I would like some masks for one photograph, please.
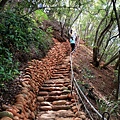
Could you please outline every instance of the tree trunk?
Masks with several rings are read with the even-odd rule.
[[[99,65],[99,63],[97,59],[98,57],[98,50],[100,50],[96,47],[94,47],[93,50],[93,65],[96,67],[100,66]]]
[[[63,26],[61,22],[60,21],[61,31],[61,37],[63,37],[64,25]]]
[[[108,34],[106,33],[110,31],[109,30],[112,26],[114,22],[114,18],[113,20],[112,16],[111,14],[111,19],[108,24],[103,30],[100,34],[100,35],[97,41],[98,41],[97,44],[99,47],[100,47],[106,34]]]
[[[112,0],[113,6],[113,10],[114,10],[117,22],[118,26],[119,36],[120,39],[120,21],[119,16],[117,12],[115,4],[116,4],[116,1]]]
[[[115,65],[114,69],[117,70],[118,66],[119,66],[120,60],[118,59]]]

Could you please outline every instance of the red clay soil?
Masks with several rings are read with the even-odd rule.
[[[105,69],[101,69],[100,67],[97,68],[92,65],[92,50],[85,46],[84,42],[81,39],[80,41],[80,45],[78,46],[73,54],[73,59],[74,69],[76,73],[75,72],[76,79],[78,79],[84,82],[85,83],[87,83],[91,85],[97,93],[100,93],[98,94],[106,97],[111,97],[109,96],[113,97],[114,96],[114,92],[116,88],[116,84],[115,79],[114,72],[113,68],[109,66]]]
[[[100,107],[102,108],[102,107],[104,108],[103,102],[98,104],[101,106],[99,107],[98,106],[96,101],[101,99],[106,101],[106,103],[110,102],[111,100],[115,100],[117,81],[117,77],[115,80],[114,69],[113,70],[112,66],[108,66],[104,69],[102,69],[99,67],[97,68],[93,66],[92,62],[92,58],[93,52],[92,54],[92,49],[88,48],[85,44],[84,41],[80,40],[79,39],[80,44],[78,45],[77,46],[75,50],[72,54],[73,62],[73,70],[75,75],[75,79],[80,83],[80,86],[84,86],[83,88],[83,92],[85,93],[90,101],[96,109],[100,112],[100,111]],[[120,120],[120,116],[118,111],[117,113],[117,117],[116,115],[112,113],[110,114],[111,118],[110,120]],[[112,108],[107,111],[110,113],[110,110],[114,107],[110,107]],[[92,96],[88,96],[90,94],[88,93],[92,93]],[[88,86],[86,90],[85,86]],[[119,106],[118,104],[118,109],[120,110]],[[90,109],[89,107],[90,111],[92,111],[91,107]],[[102,113],[105,111],[103,110],[101,113]],[[89,90],[90,92],[88,92]],[[108,108],[107,106],[106,108]]]

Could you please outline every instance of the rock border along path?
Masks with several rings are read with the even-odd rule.
[[[28,63],[28,67],[25,69],[25,73],[22,74],[19,78],[21,82],[21,92],[16,97],[16,102],[12,105],[7,105],[9,106],[3,105],[4,112],[1,112],[2,116],[1,120],[64,120],[81,120],[81,117],[83,120],[87,120],[89,119],[85,118],[85,113],[81,112],[77,113],[76,106],[74,106],[74,100],[72,96],[70,94],[70,78],[69,74],[70,70],[70,65],[69,60],[68,58],[64,58],[69,55],[70,46],[68,41],[59,43],[56,39],[52,39],[54,40],[54,46],[48,53],[45,58],[44,57],[41,61],[37,60],[32,60],[32,61]],[[40,110],[36,114],[37,109]]]

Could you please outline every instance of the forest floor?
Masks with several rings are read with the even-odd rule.
[[[78,46],[73,54],[73,63],[76,79],[78,79],[88,84],[95,89],[96,93],[97,91],[99,95],[101,94],[103,96],[107,98],[112,97],[110,98],[114,98],[115,96],[115,92],[116,88],[117,78],[115,78],[114,69],[110,66],[108,66],[104,69],[103,69],[99,67],[98,68],[93,66],[92,62],[92,58],[93,52],[92,54],[92,49],[91,49],[86,46],[85,45],[84,41],[80,40],[80,45]],[[100,66],[103,64],[102,62]]]
[[[114,71],[112,67],[110,67],[110,66],[105,69],[101,69],[100,67],[96,68],[92,65],[92,51],[90,48],[86,47],[84,42],[81,39],[80,41],[80,45],[76,48],[75,52],[72,53],[73,61],[73,68],[75,75],[76,80],[77,78],[78,84],[79,82],[85,88],[90,90],[92,88],[93,91],[92,92],[94,91],[94,95],[95,93],[99,98],[106,99],[106,100],[111,99],[113,100],[115,96],[116,82],[118,80],[115,80]],[[6,104],[13,104],[15,101],[15,95],[17,95],[20,91],[19,83],[20,84],[19,78],[18,78],[13,81],[7,82],[5,83],[4,88],[0,89],[0,111],[2,111],[2,106]],[[94,106],[98,106],[96,104],[96,98],[95,100],[93,95],[93,100],[90,96],[90,99],[94,105]],[[90,86],[87,88],[84,86]],[[88,92],[87,93],[88,95]]]
[[[80,40],[79,41],[80,44],[76,47],[76,50],[72,53],[73,59],[73,70],[75,75],[75,79],[79,82],[78,83],[81,87],[83,91],[86,95],[90,101],[94,106],[99,111],[102,113],[105,111],[107,111],[110,113],[113,118],[112,119],[116,120],[120,119],[120,118],[119,114],[117,117],[119,118],[116,118],[115,113],[112,111],[110,112],[111,109],[115,107],[114,106],[112,103],[113,101],[115,102],[116,91],[117,85],[117,76],[115,76],[114,70],[112,66],[108,66],[104,69],[100,67],[97,68],[93,66],[92,62],[92,58],[93,52],[92,54],[92,49],[86,46],[84,41]],[[105,104],[108,103],[110,103],[110,105],[109,107]],[[103,62],[101,62],[100,66],[102,66]],[[118,108],[118,109],[120,110],[119,106]],[[104,101],[104,102],[102,101],[103,99]]]

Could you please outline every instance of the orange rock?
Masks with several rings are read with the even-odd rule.
[[[71,102],[75,102],[75,99],[71,99]]]
[[[31,112],[31,118],[34,119],[35,119],[35,115],[34,112]]]
[[[79,110],[78,109],[77,106],[73,106],[72,109],[75,113]]]
[[[35,111],[36,107],[35,104],[33,107],[32,103],[29,107],[31,111]]]
[[[19,120],[19,117],[18,116],[14,116],[13,120]]]
[[[73,119],[76,120],[82,120],[84,119],[78,118]]]
[[[45,111],[52,110],[52,107],[50,106],[41,106],[40,109],[41,110]]]
[[[38,96],[37,99],[39,102],[43,102],[44,101],[44,97]]]
[[[25,113],[26,118],[29,118],[31,113],[30,109],[29,108],[25,108],[26,112]]]
[[[65,100],[60,100],[58,101],[53,101],[52,104],[55,105],[65,105],[67,101]]]
[[[66,95],[59,95],[61,96],[57,96],[57,98],[62,100],[63,99],[67,99],[69,97]]]
[[[29,113],[27,112],[24,113],[24,114],[27,119],[29,117]]]
[[[27,101],[26,100],[24,97],[20,96],[21,97],[17,97],[16,100],[18,102],[22,102],[23,104],[24,105],[25,105]]]
[[[1,119],[0,120],[14,120],[12,118],[8,117],[4,117]]]
[[[36,95],[31,91],[29,91],[30,95],[31,98],[32,96],[32,99],[36,98]]]
[[[23,94],[19,94],[15,96],[16,98],[23,97]]]
[[[24,81],[20,83],[23,85],[21,86],[29,88],[30,86],[28,81]]]
[[[27,67],[30,68],[32,70],[34,70],[34,66],[35,66],[34,62],[30,62],[32,63]]]
[[[26,75],[30,76],[31,79],[31,73],[31,72],[29,68],[26,68],[25,71],[25,75]]]
[[[25,78],[31,79],[31,76],[29,74],[25,74],[24,77]]]

